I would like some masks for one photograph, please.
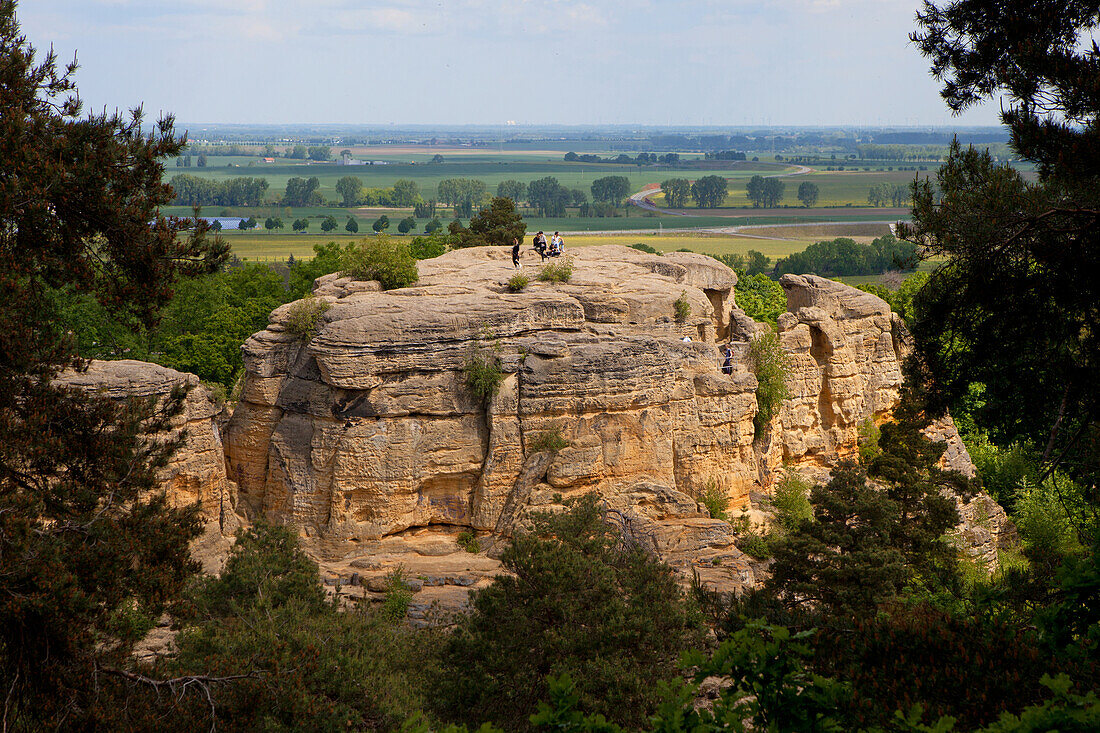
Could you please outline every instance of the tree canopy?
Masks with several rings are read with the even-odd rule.
[[[17,719],[24,728],[93,728],[99,670],[124,660],[136,636],[123,620],[136,617],[138,629],[158,617],[195,569],[186,548],[199,529],[195,508],[172,509],[157,488],[157,473],[176,445],[147,439],[151,432],[166,428],[182,404],[180,390],[159,406],[144,400],[119,401],[58,385],[54,379],[63,368],[79,365],[74,338],[62,330],[50,292],[63,287],[96,299],[115,317],[152,327],[177,278],[212,271],[226,258],[227,245],[209,237],[205,222],[184,222],[158,214],[173,193],[162,181],[163,161],[181,154],[186,141],[176,136],[170,116],[143,132],[141,111],[83,116],[73,77],[76,61],[59,70],[54,52],[37,56],[20,31],[13,2],[0,2],[0,317],[0,598],[0,683],[6,691],[5,726]]]
[[[716,175],[702,176],[691,185],[691,195],[699,208],[716,208],[724,202],[727,194],[728,182],[726,178]]]
[[[591,186],[592,197],[594,201],[604,202],[619,206],[630,193],[630,180],[624,176],[607,176],[594,180]]]
[[[691,194],[691,184],[689,180],[684,178],[672,178],[662,182],[661,187],[664,193],[667,204],[671,208],[681,208],[685,206]]]
[[[460,247],[491,245],[501,246],[511,245],[514,239],[519,239],[522,243],[526,230],[526,224],[516,209],[515,203],[510,197],[493,197],[489,205],[472,217],[468,229],[457,222],[451,223],[451,233],[457,238],[453,246]]]

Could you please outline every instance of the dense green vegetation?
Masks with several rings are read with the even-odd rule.
[[[799,274],[811,273],[826,276],[836,276],[881,274],[891,270],[913,270],[917,265],[918,246],[909,242],[901,241],[891,234],[876,238],[870,244],[860,244],[849,238],[844,237],[815,243],[804,250],[781,259],[775,265],[775,275],[788,273]]]

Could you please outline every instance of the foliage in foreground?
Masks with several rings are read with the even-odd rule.
[[[177,656],[162,661],[155,671],[168,678],[198,673],[239,679],[209,687],[210,705],[198,685],[180,695],[157,698],[148,711],[132,710],[138,728],[149,723],[151,717],[159,715],[158,727],[167,730],[197,730],[215,724],[219,730],[370,730],[395,728],[423,705],[421,675],[429,636],[392,623],[384,614],[355,609],[342,610],[324,597],[316,564],[301,553],[295,536],[285,528],[260,524],[240,534],[224,572],[217,578],[205,578],[193,592],[193,612],[184,618]]]
[[[509,730],[526,730],[532,701],[547,698],[547,675],[569,673],[576,682],[580,709],[631,727],[642,726],[659,701],[657,682],[674,676],[678,655],[700,642],[700,619],[681,592],[669,568],[628,543],[603,517],[595,495],[586,495],[564,513],[535,515],[533,532],[517,535],[502,557],[503,566],[515,575],[499,576],[491,587],[474,593],[472,615],[462,619],[444,651],[444,663],[439,686],[439,711],[444,718],[478,724],[486,719]]]
[[[150,434],[168,427],[184,396],[177,390],[161,406],[142,399],[113,401],[103,395],[62,387],[53,381],[60,371],[79,364],[75,340],[62,326],[53,295],[59,290],[100,303],[106,316],[150,329],[177,279],[215,270],[226,257],[226,244],[205,238],[209,228],[199,223],[188,236],[186,223],[158,215],[172,193],[163,183],[163,160],[183,152],[170,117],[144,127],[141,112],[82,115],[71,64],[58,70],[54,52],[37,55],[20,31],[12,1],[0,0],[0,299],[0,688],[4,697],[2,726],[7,729],[93,729],[97,726],[99,685],[110,686],[108,670],[125,664],[133,642],[175,598],[196,567],[187,552],[188,542],[200,531],[194,507],[172,508],[159,490],[158,472],[179,443],[151,441]]]

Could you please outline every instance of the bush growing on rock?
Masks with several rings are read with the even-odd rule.
[[[555,427],[540,433],[533,438],[528,449],[530,453],[536,453],[546,451],[555,453],[569,446],[569,442],[563,437],[560,428]]]
[[[496,395],[505,376],[500,366],[499,358],[495,354],[483,354],[475,353],[470,355],[463,369],[466,384],[480,401],[487,403]]]
[[[571,278],[573,271],[573,262],[571,258],[564,258],[557,262],[551,262],[546,264],[541,267],[538,277],[539,281],[552,282],[568,282]]]
[[[319,326],[324,313],[328,311],[331,306],[328,302],[311,295],[296,302],[289,307],[284,325],[287,332],[301,338],[310,336],[315,333]]]
[[[679,323],[685,322],[691,315],[692,309],[687,297],[686,291],[682,291],[680,296],[674,301],[673,306],[675,320]]]
[[[364,280],[377,280],[387,290],[409,286],[418,281],[419,277],[415,259],[412,255],[407,243],[382,235],[361,242],[344,250],[341,254],[341,268],[344,273],[353,278]]]
[[[507,289],[514,294],[522,291],[529,285],[530,281],[528,276],[521,274],[517,274],[510,278],[507,283]]]
[[[481,551],[480,544],[475,533],[472,529],[465,529],[456,537],[456,544],[468,553],[475,554]]]
[[[755,431],[758,438],[777,415],[782,404],[789,394],[786,382],[787,364],[787,357],[780,344],[777,334],[769,330],[759,336],[751,342],[749,351],[750,367],[759,382],[756,393],[757,411],[754,421]]]

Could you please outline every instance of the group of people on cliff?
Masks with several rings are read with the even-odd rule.
[[[548,245],[545,234],[541,230],[533,237],[533,248],[540,256],[543,262],[549,257],[557,257],[563,255],[565,247],[564,240],[559,231],[555,232]],[[513,268],[518,269],[523,267],[520,261],[520,253],[521,243],[519,238],[513,238],[512,254]]]

